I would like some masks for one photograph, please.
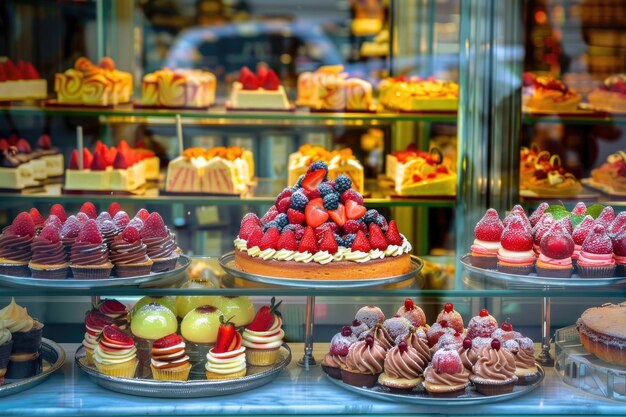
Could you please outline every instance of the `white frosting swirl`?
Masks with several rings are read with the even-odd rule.
[[[12,335],[10,331],[6,327],[5,322],[4,320],[0,320],[0,346],[4,345],[12,340]]]
[[[205,367],[207,371],[222,375],[225,375],[239,372],[246,369],[246,359],[245,352],[246,348],[242,346],[238,349],[230,352],[218,353],[214,353],[212,348],[206,356],[207,360]]]
[[[247,247],[247,243],[245,239],[240,239],[242,238],[237,237],[234,242],[235,247],[236,249],[241,251],[246,252],[248,251]]]
[[[293,260],[297,262],[307,263],[313,260],[313,254],[312,254],[307,251],[303,252],[298,252],[294,255]]]
[[[22,332],[28,332],[33,328],[35,321],[28,314],[27,309],[18,305],[12,297],[11,303],[1,310],[0,311],[0,319],[4,320],[4,324],[11,333]]]
[[[276,250],[271,248],[268,248],[260,252],[258,256],[263,259],[267,261],[273,258],[276,252]]]
[[[281,327],[282,325],[282,319],[275,317],[274,322],[269,330],[261,332],[253,331],[246,328],[242,335],[242,345],[249,348],[258,349],[274,349],[278,348],[282,345],[284,336],[285,334]]]
[[[312,259],[316,262],[323,265],[332,262],[334,259],[333,255],[332,255],[327,251],[320,251],[315,254]]]
[[[137,350],[134,344],[131,348],[125,349],[118,349],[107,351],[103,349],[100,344],[94,349],[94,361],[98,362],[98,363],[107,365],[112,364],[118,364],[122,363],[127,362],[135,358]]]
[[[260,255],[261,251],[261,249],[257,246],[253,246],[255,247],[249,248],[247,250],[248,255],[252,256],[253,257],[257,257]]]
[[[275,253],[274,258],[275,259],[277,260],[288,261],[292,260],[297,253],[296,251],[285,249],[281,249]]]
[[[360,262],[366,262],[371,260],[369,253],[370,252],[354,251],[349,252],[351,253],[346,253],[345,255],[345,259],[349,261]]]
[[[383,259],[385,256],[385,252],[378,249],[372,249],[374,250],[370,250],[369,255],[372,260],[377,259]]]

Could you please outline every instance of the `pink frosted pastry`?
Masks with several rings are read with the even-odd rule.
[[[415,305],[411,298],[407,298],[405,301],[403,306],[398,309],[397,314],[404,317],[410,321],[413,326],[418,327],[422,327],[426,325],[426,319],[425,315],[423,311],[419,306]]]
[[[449,326],[447,321],[443,320],[436,323],[431,326],[426,333],[428,341],[430,346],[435,346],[442,335],[447,334],[453,334],[457,333],[455,329]]]
[[[412,327],[411,322],[407,319],[403,317],[393,317],[388,319],[383,322],[383,326],[387,331],[394,341],[397,337],[408,333],[409,329]]]
[[[587,214],[583,220],[574,230],[572,234],[572,238],[575,244],[574,251],[572,255],[572,259],[576,261],[579,257],[582,246],[586,238],[593,228],[595,224],[593,217]]]
[[[453,328],[456,332],[463,333],[464,329],[464,325],[462,317],[454,308],[453,303],[445,303],[443,310],[439,314],[437,318],[437,322],[446,321],[449,326]]]
[[[578,260],[578,265],[579,275],[584,278],[594,278],[609,277],[613,276],[615,268],[615,260],[613,256],[613,248],[611,240],[606,231],[605,227],[600,224],[596,224],[591,232],[587,237],[583,243]]]
[[[495,209],[490,208],[483,217],[477,224],[474,230],[475,239],[471,247],[471,259],[472,265],[480,268],[495,269],[497,262],[497,256],[498,252],[501,247],[500,240],[504,227]]]
[[[382,324],[385,319],[385,315],[379,307],[375,306],[365,306],[358,310],[355,316],[355,319],[365,324],[370,328],[374,327],[378,324]]]
[[[494,317],[490,315],[487,309],[480,309],[479,315],[472,317],[468,325],[467,336],[472,339],[479,337],[491,337],[493,332],[497,329],[498,325],[497,321]]]
[[[434,396],[453,397],[459,396],[465,392],[465,388],[469,383],[470,373],[463,365],[459,354],[454,350],[440,350],[434,354],[433,359],[431,363],[424,372],[424,387],[429,394]]]
[[[341,379],[341,366],[345,366],[345,361],[349,351],[349,349],[357,340],[349,326],[345,326],[340,333],[337,333],[331,340],[329,351],[323,359],[321,365],[323,370],[331,377],[337,379]]]

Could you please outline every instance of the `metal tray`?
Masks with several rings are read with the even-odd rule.
[[[607,399],[626,402],[626,367],[608,363],[588,352],[581,344],[576,326],[570,326],[555,331],[555,350],[556,354],[555,369],[557,374],[564,383],[590,394]]]
[[[120,393],[147,397],[164,398],[185,398],[208,397],[240,393],[257,388],[274,380],[284,368],[288,366],[292,357],[291,351],[287,344],[283,344],[279,352],[279,359],[274,365],[265,367],[253,366],[248,366],[246,377],[229,380],[214,380],[164,381],[149,379],[111,377],[101,373],[95,367],[87,366],[84,362],[85,354],[83,345],[76,351],[75,360],[76,365],[89,376],[91,380],[103,388]]]
[[[471,254],[465,254],[459,259],[465,270],[470,273],[477,274],[479,278],[517,288],[522,284],[526,287],[538,287],[542,288],[551,287],[579,288],[581,289],[602,286],[612,286],[626,284],[626,277],[594,278],[581,278],[575,274],[568,278],[561,278],[541,277],[534,273],[527,275],[521,275],[504,273],[493,269],[486,269],[477,267],[472,265],[470,259]]]
[[[190,258],[181,254],[175,268],[170,271],[154,273],[147,275],[124,278],[113,277],[104,279],[48,279],[25,277],[20,277],[0,274],[0,285],[16,288],[35,288],[58,289],[73,289],[71,290],[83,289],[102,288],[120,286],[129,286],[150,287],[171,285],[179,281],[185,277],[183,272],[190,264]]]
[[[6,379],[4,385],[0,386],[0,397],[4,397],[25,391],[41,383],[51,376],[56,371],[62,367],[66,358],[65,351],[56,343],[46,338],[42,338],[41,357],[42,355],[42,372],[34,376],[29,378],[13,380],[14,379]]]
[[[327,375],[327,377],[332,383],[345,389],[368,397],[386,401],[406,403],[419,405],[460,406],[482,404],[486,404],[513,399],[527,394],[531,392],[539,386],[545,377],[545,373],[542,367],[537,365],[541,377],[534,383],[527,385],[515,385],[511,393],[490,396],[486,396],[476,392],[474,388],[471,384],[465,389],[465,393],[458,397],[454,398],[432,397],[424,390],[421,383],[416,389],[407,393],[400,393],[389,388],[377,384],[373,388],[358,387],[343,383],[341,380],[335,379]]]
[[[411,256],[411,271],[401,275],[382,278],[346,280],[321,280],[290,278],[283,278],[266,276],[253,274],[246,272],[240,270],[235,262],[235,253],[233,251],[223,255],[219,260],[220,264],[225,271],[232,275],[249,281],[280,286],[307,288],[348,288],[369,287],[385,285],[404,281],[418,275],[423,266],[423,262],[419,257]]]

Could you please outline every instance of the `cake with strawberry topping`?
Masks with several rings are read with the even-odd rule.
[[[10,226],[5,228],[0,236],[0,273],[7,275],[20,276],[25,277],[29,275],[29,270],[28,265],[32,255],[31,245],[35,235],[35,226],[31,216],[26,212],[21,212],[14,220]]]
[[[235,241],[235,263],[240,270],[260,275],[287,278],[335,280],[380,278],[402,275],[411,271],[410,253],[412,248],[407,239],[399,233],[395,220],[389,222],[375,210],[367,210],[363,205],[362,195],[351,189],[351,180],[342,174],[333,181],[327,179],[328,167],[322,162],[315,162],[309,167],[309,171],[295,187],[284,189],[277,198],[276,202],[260,220],[255,214],[247,214],[242,221],[238,237]]]
[[[626,93],[626,74],[621,74],[615,74],[608,77],[598,87],[588,94],[588,100],[590,105],[597,110],[612,112],[626,112],[626,101],[625,97]]]
[[[101,313],[96,308],[88,312],[85,319],[85,332],[84,339],[82,343],[84,347],[86,355],[86,361],[87,365],[94,365],[93,359],[94,351],[98,345],[100,335],[106,326],[114,324],[114,319]]]
[[[533,250],[533,238],[530,227],[530,223],[519,215],[515,215],[504,229],[501,236],[501,247],[498,251],[498,256],[497,269],[502,272],[515,274],[526,275],[530,273],[535,263],[535,254]]]
[[[209,350],[205,367],[206,371],[206,376],[208,380],[221,380],[239,378],[246,375],[246,347],[242,345],[242,336],[236,329],[234,324],[224,319],[224,316],[220,316],[220,325],[215,346]]]
[[[29,263],[29,268],[31,272],[31,276],[35,278],[64,279],[68,276],[69,263],[67,262],[65,250],[58,229],[51,225],[44,227],[39,235],[35,236],[31,245],[32,257]]]
[[[457,397],[465,392],[465,388],[469,385],[470,372],[464,367],[460,357],[456,350],[439,350],[433,355],[431,364],[424,370],[424,387],[429,394],[435,397]]]
[[[596,224],[593,229],[588,235],[582,245],[577,264],[579,275],[583,278],[595,278],[610,277],[614,275],[615,265],[615,260],[613,256],[613,248],[611,240],[606,231],[605,227],[600,224]]]
[[[626,150],[621,150],[608,156],[606,162],[599,167],[591,170],[591,176],[592,184],[606,189],[613,193],[622,193],[626,192]]]
[[[474,231],[475,239],[471,247],[471,261],[472,265],[482,268],[494,269],[497,267],[498,253],[501,247],[500,240],[504,227],[495,209],[489,209],[475,227]]]
[[[242,343],[246,348],[246,360],[248,364],[256,366],[267,366],[272,365],[277,361],[279,350],[283,343],[283,339],[285,334],[282,328],[282,319],[278,308],[282,302],[275,303],[275,299],[273,296],[269,306],[262,306],[257,312],[253,320],[244,330],[242,336],[243,340]]]
[[[47,83],[46,79],[42,79],[32,63],[21,60],[15,63],[11,59],[7,59],[0,64],[0,101],[9,101],[30,100],[45,99],[47,96]]]
[[[286,93],[275,72],[264,65],[259,65],[256,74],[251,71],[248,67],[244,66],[241,70],[239,76],[239,80],[233,83],[232,89],[227,108],[242,110],[287,110],[291,109],[291,105],[288,100]]]
[[[304,144],[295,152],[289,155],[288,166],[288,184],[292,186],[296,185],[303,175],[306,175],[311,165],[317,161],[323,161],[327,166],[327,175],[330,180],[334,180],[341,175],[347,176],[351,182],[351,188],[360,193],[364,193],[364,167],[353,154],[352,149],[348,148],[344,148],[339,150],[328,150],[324,147],[319,145]]]
[[[151,362],[150,366],[153,379],[171,381],[187,381],[191,369],[191,365],[185,349],[186,345],[183,339],[180,335],[173,333],[156,340],[152,343],[151,358]]]
[[[536,262],[536,271],[539,276],[567,278],[570,277],[573,271],[572,257],[575,247],[574,241],[569,233],[563,227],[560,223],[555,223],[541,239],[540,253]]]
[[[445,159],[441,151],[437,148],[432,148],[429,152],[418,149],[412,142],[404,151],[396,151],[386,156],[386,169],[385,174],[393,183],[394,190],[398,195],[417,196],[427,195],[446,196],[456,196],[456,188],[457,176],[453,165],[456,161]]]
[[[180,251],[173,236],[169,230],[165,225],[162,218],[157,212],[152,212],[146,219],[140,233],[141,239],[146,246],[147,254],[152,262],[151,272],[162,272],[174,269],[180,255]]]
[[[102,373],[113,377],[124,378],[133,378],[138,364],[137,351],[133,339],[128,335],[120,330],[115,324],[104,327],[98,344],[94,351],[93,359],[97,369]]]
[[[526,97],[524,101],[525,105],[529,110],[534,111],[567,112],[575,111],[581,100],[581,96],[570,89],[561,81],[549,76],[536,76],[531,73],[524,73],[524,94]]]
[[[124,330],[128,329],[129,319],[129,313],[127,307],[122,303],[117,300],[113,299],[103,299],[98,306],[98,312],[107,317],[113,320],[113,322],[119,329]]]
[[[618,304],[608,303],[602,305],[602,306],[590,308],[583,312],[581,316],[576,323],[581,342],[585,349],[599,358],[609,363],[626,366],[626,335],[624,331],[626,328],[626,301]]]
[[[103,240],[96,223],[94,219],[89,219],[83,226],[71,248],[70,261],[70,265],[74,278],[79,279],[98,279],[109,278],[113,265],[109,260],[107,247]]]
[[[334,379],[341,379],[341,367],[345,365],[347,355],[351,346],[359,340],[353,332],[350,326],[344,326],[340,332],[334,335],[330,342],[329,351],[322,360],[321,365],[324,372]]]

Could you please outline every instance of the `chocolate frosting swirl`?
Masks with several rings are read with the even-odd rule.
[[[345,358],[341,357],[342,356],[333,355],[329,353],[327,353],[323,359],[322,364],[329,367],[340,368],[344,366],[345,366]]]
[[[471,371],[478,358],[478,355],[475,348],[466,349],[461,347],[458,351],[460,357],[463,365],[467,370]]]
[[[31,257],[31,244],[33,240],[33,237],[28,235],[22,236],[18,236],[7,230],[0,237],[0,258],[4,258],[8,260],[22,262],[28,262]]]
[[[108,252],[105,244],[97,244],[86,242],[75,242],[71,249],[71,264],[82,266],[95,265],[101,265],[108,262]]]
[[[464,388],[468,383],[470,374],[468,370],[463,367],[461,372],[452,374],[446,373],[438,373],[434,370],[432,364],[424,370],[424,378],[426,382],[436,385],[442,385],[450,387],[450,391],[458,390]]]
[[[479,357],[472,369],[474,375],[484,380],[501,381],[505,381],[513,377],[516,368],[514,355],[506,349],[495,350],[490,346],[485,346],[479,353]]]
[[[177,246],[173,238],[168,234],[168,236],[164,237],[147,238],[143,239],[143,243],[145,243],[147,247],[147,254],[151,259],[166,258],[171,257],[174,253],[177,247]]]
[[[53,243],[45,239],[41,238],[41,236],[36,236],[33,240],[31,245],[32,251],[32,262],[37,264],[52,265],[57,265],[66,263],[66,254],[62,242],[58,241]]]
[[[346,358],[345,370],[346,369],[351,372],[365,374],[380,374],[383,370],[383,366],[386,354],[386,351],[376,340],[370,348],[365,341],[361,341],[352,345]]]
[[[406,336],[405,340],[407,344],[417,351],[417,352],[422,358],[428,362],[432,359],[432,354],[427,341],[419,336],[416,332],[412,331]]]
[[[414,379],[422,375],[429,362],[419,353],[419,352],[409,345],[406,351],[402,352],[398,346],[396,346],[389,350],[385,359],[384,364],[385,373],[394,378]]]
[[[117,235],[110,246],[109,258],[115,265],[136,264],[144,263],[149,261],[147,254],[147,246],[140,240],[130,243],[123,239],[121,235]]]
[[[534,348],[530,349],[524,349],[520,348],[515,356],[515,364],[517,368],[533,368],[535,365]]]
[[[382,324],[378,324],[368,332],[363,332],[359,337],[360,340],[364,340],[367,335],[372,335],[374,338],[386,351],[393,347],[395,343],[393,339],[385,327],[382,326]]]
[[[110,245],[114,238],[118,233],[117,227],[115,225],[112,221],[104,221],[99,224],[98,227],[101,234],[103,240],[107,246]]]

